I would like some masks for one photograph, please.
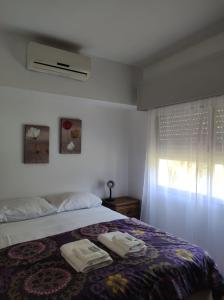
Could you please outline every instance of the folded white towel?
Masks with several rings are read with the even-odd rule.
[[[130,254],[133,254],[133,252],[131,253],[130,252],[123,249],[119,244],[115,243],[113,238],[122,232],[116,231],[114,232],[112,232],[101,234],[98,237],[98,241],[99,241],[103,244],[108,248],[117,254],[122,257],[125,257],[129,255]],[[146,248],[147,247],[143,244],[139,250],[142,254],[145,252]]]
[[[112,239],[116,245],[120,247],[125,251],[128,253],[136,252],[141,251],[145,244],[144,241],[141,240],[134,237],[127,233],[123,233],[118,231],[113,237]]]
[[[75,258],[71,259],[72,258],[65,256],[62,252],[61,254],[64,258],[77,272],[81,272],[86,273],[91,271],[94,270],[110,265],[113,261],[111,257],[109,256],[106,260],[105,258],[102,262],[98,262],[97,264],[90,265],[86,264],[84,264],[78,258],[74,259]]]
[[[91,242],[87,239],[83,239],[76,242],[75,247],[73,245],[73,251],[82,262],[88,262],[92,264],[99,262],[97,261],[108,257],[109,255],[108,253]]]
[[[106,266],[112,263],[112,259],[107,252],[103,250],[98,247],[93,243],[86,239],[82,239],[84,240],[81,240],[65,244],[60,248],[61,252],[61,254],[70,265],[78,272],[86,272],[99,268]]]

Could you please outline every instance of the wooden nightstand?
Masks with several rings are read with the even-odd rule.
[[[140,200],[130,197],[126,196],[124,197],[118,197],[113,199],[115,200],[111,201],[103,200],[103,206],[107,207],[111,209],[127,216],[130,217],[140,218]]]

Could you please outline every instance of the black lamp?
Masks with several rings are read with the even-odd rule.
[[[112,189],[115,185],[115,182],[113,180],[109,180],[107,183],[107,185],[109,189],[110,194],[108,199],[106,200],[110,201],[113,201],[112,196]]]

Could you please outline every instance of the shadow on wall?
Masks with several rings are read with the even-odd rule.
[[[12,56],[20,65],[25,66],[26,64],[26,50],[27,44],[31,41],[33,41],[44,44],[54,47],[73,52],[80,52],[81,46],[77,44],[73,43],[44,34],[35,32],[32,32],[28,30],[8,29],[1,28],[0,33],[4,40],[7,46],[8,51]]]

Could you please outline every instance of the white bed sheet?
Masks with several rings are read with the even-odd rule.
[[[0,224],[0,249],[11,245],[32,240],[38,239],[72,230],[101,222],[110,221],[127,218],[121,214],[111,210],[103,206],[99,206],[101,207],[64,212],[34,219],[26,220],[18,222],[4,223]]]

